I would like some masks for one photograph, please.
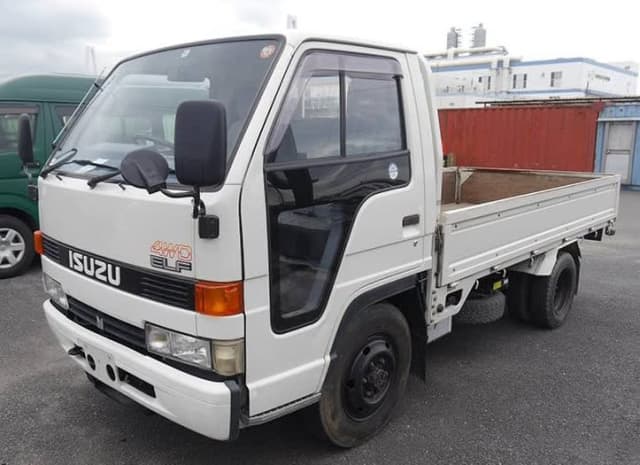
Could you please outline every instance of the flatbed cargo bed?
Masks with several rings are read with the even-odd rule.
[[[443,174],[442,201],[439,223],[440,246],[439,255],[438,285],[442,286],[477,274],[481,275],[516,264],[607,226],[616,216],[619,194],[619,178],[615,175],[599,175],[587,173],[461,168],[447,168]]]

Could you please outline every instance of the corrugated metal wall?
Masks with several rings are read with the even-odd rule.
[[[608,126],[621,122],[623,124],[631,122],[635,124],[635,136],[634,147],[630,162],[630,178],[626,183],[623,179],[623,184],[635,190],[640,190],[640,104],[636,103],[610,103],[601,111],[598,124],[595,164],[594,165],[595,171],[601,172],[605,172],[606,159],[606,152],[605,145],[607,137],[606,134]]]
[[[444,154],[454,154],[456,166],[465,166],[593,172],[594,162],[597,121],[601,106],[597,105],[570,106],[566,105],[545,105],[541,106],[524,106],[457,109],[441,109],[439,115]]]

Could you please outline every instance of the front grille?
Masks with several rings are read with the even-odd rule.
[[[121,291],[130,293],[154,301],[188,310],[195,310],[194,289],[194,280],[189,278],[167,275],[137,267],[96,255],[69,246],[43,235],[43,250],[46,257],[75,272],[98,281],[103,285],[108,285]],[[105,272],[99,280],[93,275],[94,266],[90,275],[77,270],[77,266],[72,266],[70,256],[76,252],[89,259],[102,261],[113,269],[119,268],[120,283],[114,284],[105,279]]]
[[[67,311],[52,301],[54,305],[60,311],[71,320],[96,333],[118,342],[140,352],[146,353],[145,334],[144,329],[128,324],[101,312],[73,298],[68,296],[69,308]],[[100,323],[102,328],[98,327]]]
[[[156,275],[140,276],[139,286],[139,295],[152,300],[182,308],[192,309],[194,305],[194,289],[193,285],[186,285],[182,282],[178,282],[174,279],[169,279]]]
[[[60,262],[60,249],[59,245],[44,235],[42,239],[43,241],[43,251],[46,256],[57,262]]]

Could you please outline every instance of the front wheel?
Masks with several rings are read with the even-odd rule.
[[[33,243],[33,234],[29,226],[17,218],[7,215],[0,215],[0,279],[16,276],[24,272],[33,260],[35,253]]]
[[[323,387],[319,408],[321,426],[328,439],[336,445],[347,448],[356,446],[373,436],[387,424],[406,388],[411,359],[411,335],[406,319],[396,307],[387,303],[379,303],[362,310],[351,316],[338,333],[334,348],[335,357],[332,361]]]

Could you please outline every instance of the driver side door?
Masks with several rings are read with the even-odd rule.
[[[246,380],[249,389],[250,415],[255,416],[291,402],[310,400],[320,388],[333,335],[348,304],[371,285],[398,278],[417,269],[423,258],[423,208],[424,190],[421,160],[409,148],[419,146],[419,138],[408,136],[407,113],[416,111],[410,103],[411,88],[403,76],[409,72],[406,57],[400,53],[341,46],[316,48],[310,43],[297,52],[297,62],[277,103],[250,165],[242,195],[243,243],[245,255]]]

